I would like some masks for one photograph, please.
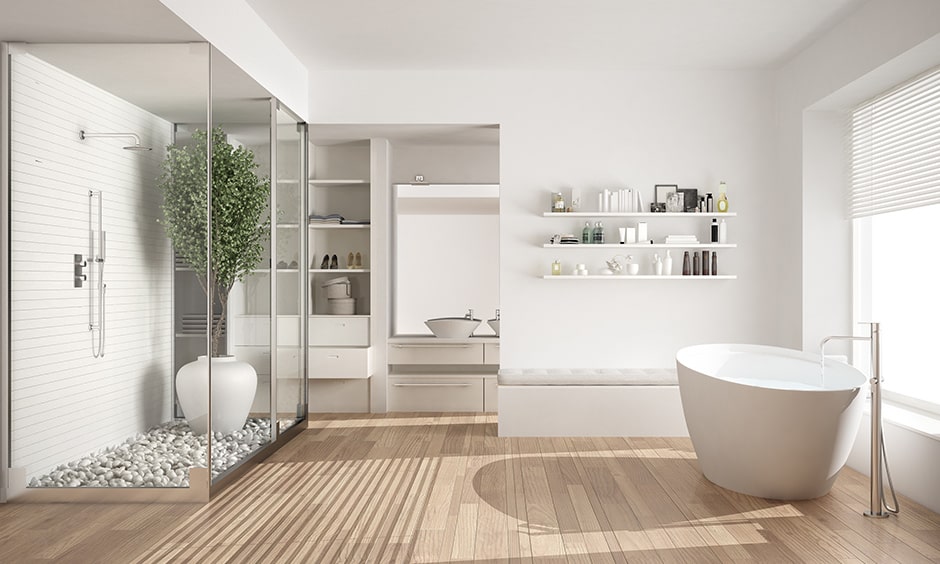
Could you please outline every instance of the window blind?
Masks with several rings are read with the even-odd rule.
[[[936,68],[859,106],[850,115],[848,133],[849,157],[849,191],[848,214],[851,219],[940,203],[940,68]]]

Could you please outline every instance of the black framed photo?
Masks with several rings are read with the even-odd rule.
[[[696,212],[698,205],[698,193],[697,189],[678,189],[678,192],[684,195],[683,203],[684,207],[683,212]]]
[[[662,204],[665,206],[666,197],[669,193],[678,192],[678,185],[662,184],[654,185],[654,204]]]

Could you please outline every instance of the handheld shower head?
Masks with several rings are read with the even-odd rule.
[[[142,146],[140,140],[139,136],[133,133],[101,133],[87,132],[83,130],[80,133],[80,139],[83,140],[90,138],[130,138],[134,141],[134,145],[124,146],[122,149],[136,151],[149,151],[153,149],[150,147]]]

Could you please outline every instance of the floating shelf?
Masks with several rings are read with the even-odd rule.
[[[656,280],[733,280],[737,279],[737,275],[659,275],[661,276],[653,275],[543,275],[542,279],[563,279],[567,280],[600,279],[614,279],[618,280],[631,279]]]
[[[275,269],[278,274],[289,273],[298,273],[300,272],[299,268],[279,268]],[[255,268],[250,274],[269,274],[272,270],[269,268]]]
[[[299,229],[300,225],[297,223],[279,223],[275,226],[280,229]]]
[[[368,318],[372,316],[369,314],[311,314],[307,317],[312,318]]]
[[[362,179],[311,179],[313,178],[307,180],[309,184],[315,186],[332,186],[355,185],[368,185],[370,181]]]
[[[372,226],[369,224],[344,224],[322,223],[324,224],[316,223],[312,223],[307,226],[312,229],[368,229]]]
[[[723,213],[719,212],[697,213],[698,212],[674,213],[665,212],[663,213],[641,212],[544,212],[542,217],[565,218],[563,217],[576,218],[615,217],[635,217],[652,218],[675,217],[698,218],[727,217],[735,217],[737,213],[731,212],[727,212]]]
[[[342,273],[346,274],[363,273],[370,273],[370,269],[366,268],[361,268],[359,269],[311,269],[308,271],[312,274],[321,273]]]
[[[654,249],[663,248],[672,249],[676,248],[681,249],[706,249],[729,248],[736,248],[737,244],[702,243],[688,244],[666,244],[662,243],[656,244],[645,244],[641,243],[621,244],[557,244],[545,243],[542,247],[555,249],[562,248],[587,249],[596,248],[606,248],[611,249],[615,248],[624,249]]]

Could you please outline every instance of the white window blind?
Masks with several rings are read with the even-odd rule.
[[[849,217],[856,218],[940,203],[940,67],[861,105],[851,113],[848,133],[850,190],[848,208]]]

